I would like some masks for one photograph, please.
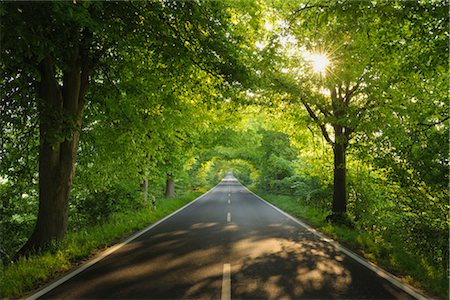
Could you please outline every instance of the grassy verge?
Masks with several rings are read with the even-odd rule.
[[[95,253],[123,239],[132,233],[149,225],[157,221],[201,195],[201,192],[194,192],[181,197],[158,201],[156,209],[147,208],[136,211],[128,211],[113,214],[107,222],[87,229],[83,231],[69,232],[64,240],[53,247],[55,249],[40,254],[21,259],[15,263],[1,268],[0,293],[0,298],[17,298],[23,296],[28,292],[53,279],[77,265],[83,260],[90,257]]]
[[[426,290],[429,294],[448,299],[449,287],[447,271],[442,267],[430,264],[426,258],[417,256],[406,252],[404,246],[401,241],[392,240],[386,241],[370,235],[371,234],[360,229],[351,229],[332,225],[326,222],[325,218],[329,212],[315,208],[302,205],[295,197],[280,195],[263,194],[263,198],[288,213],[303,220],[325,234],[333,238],[362,256],[379,265],[411,284],[421,289]]]

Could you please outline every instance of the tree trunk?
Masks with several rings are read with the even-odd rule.
[[[337,215],[346,213],[347,209],[347,192],[346,187],[347,183],[346,176],[346,149],[348,144],[347,128],[340,124],[345,117],[345,113],[348,109],[347,104],[348,99],[342,96],[341,88],[340,86],[331,89],[331,95],[333,111],[333,115],[336,119],[336,121],[333,125],[334,133],[335,137],[333,145],[334,161],[334,186],[332,208],[332,213]]]
[[[175,194],[175,185],[173,176],[170,174],[166,175],[168,176],[166,181],[166,185],[165,196],[166,198],[173,197]]]
[[[336,142],[333,147],[334,157],[334,186],[332,208],[332,213],[345,213],[347,210],[347,197],[346,182],[347,184],[346,175],[346,145],[342,142]],[[339,141],[339,139],[336,140]]]
[[[148,199],[148,178],[145,178],[143,184],[144,199],[144,203],[147,203]]]
[[[62,88],[58,83],[55,70],[55,62],[50,58],[45,58],[40,65],[40,72],[41,78],[39,89],[40,106],[39,108],[40,128],[39,173],[39,209],[36,224],[33,232],[27,242],[18,253],[18,255],[26,255],[30,252],[41,249],[53,241],[62,239],[65,235],[68,224],[68,210],[69,194],[71,189],[75,168],[76,155],[83,113],[85,92],[87,88],[88,78],[87,70],[83,70],[83,65],[79,53],[75,52],[64,74]]]

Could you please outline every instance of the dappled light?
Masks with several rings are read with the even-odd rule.
[[[303,226],[309,224],[397,273],[436,298],[449,298],[449,134],[450,123],[448,93],[449,64],[449,22],[448,1],[209,0],[117,1],[72,1],[2,1],[0,9],[2,74],[0,108],[0,267],[2,271],[0,298],[22,298],[103,249],[138,231],[143,237],[112,248],[121,250],[93,265],[86,264],[87,279],[70,279],[66,285],[80,289],[57,290],[60,297],[139,298],[259,298],[263,299],[332,298],[405,298],[403,291],[367,272],[328,242]],[[249,190],[305,222],[296,222],[253,195]],[[231,288],[219,289],[231,281]],[[173,211],[177,216],[165,219]]]
[[[143,295],[147,298],[165,298],[169,289],[171,298],[190,299],[204,299],[219,298],[222,287],[223,265],[228,262],[231,266],[230,273],[232,283],[230,292],[233,298],[244,299],[352,298],[359,299],[369,295],[379,299],[395,293],[400,298],[405,298],[405,294],[394,289],[386,295],[386,290],[379,287],[387,284],[380,278],[349,258],[334,246],[282,214],[277,212],[250,193],[234,179],[224,180],[212,191],[171,218],[91,267],[87,276],[69,281],[69,286],[76,287],[75,298],[134,298],[138,295]],[[60,288],[46,296],[64,298],[75,292]],[[231,212],[232,220],[217,220],[217,214],[224,216],[228,208]],[[230,198],[233,204],[227,203]]]

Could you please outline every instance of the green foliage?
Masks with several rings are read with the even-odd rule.
[[[318,177],[318,185],[326,189],[330,183],[332,157],[316,139],[323,133],[324,140],[335,142],[335,135],[329,133],[339,125],[349,128],[348,181],[348,215],[357,228],[366,232],[371,238],[382,241],[388,250],[391,242],[396,245],[391,255],[405,258],[401,268],[410,270],[423,281],[433,281],[433,273],[440,278],[432,289],[442,294],[446,287],[442,274],[448,272],[448,229],[450,225],[448,213],[448,126],[448,42],[448,3],[444,1],[405,2],[401,1],[291,1],[287,3],[276,3],[277,15],[271,15],[272,19],[285,21],[289,25],[274,27],[272,40],[268,39],[264,48],[266,62],[272,68],[262,68],[261,73],[268,77],[264,83],[273,89],[271,96],[280,108],[274,112],[278,118],[285,118],[284,129],[300,148],[300,161],[295,170],[301,177],[295,180],[303,191],[302,178]],[[313,74],[311,64],[301,51],[326,53],[331,63],[323,74]],[[340,93],[346,107],[333,101],[333,91]],[[332,198],[324,194],[320,202],[327,203]],[[422,263],[411,269],[413,259]],[[371,245],[367,238],[362,238],[363,244]],[[315,138],[305,137],[309,130]],[[302,111],[298,106],[305,106],[307,111]],[[327,205],[320,205],[322,209],[328,209]],[[316,129],[309,124],[319,125]]]
[[[39,143],[57,144],[73,138],[74,133],[81,130],[81,139],[78,157],[71,218],[80,223],[102,220],[115,211],[126,208],[127,204],[123,199],[122,183],[127,180],[133,188],[125,187],[125,193],[134,193],[137,185],[144,180],[157,184],[168,175],[183,176],[202,132],[211,122],[217,102],[223,101],[227,90],[248,80],[250,73],[243,61],[253,50],[242,29],[250,24],[233,24],[232,19],[239,19],[242,7],[246,7],[245,15],[257,17],[257,5],[245,5],[241,3],[200,1],[196,2],[157,1],[131,3],[81,2],[77,1],[39,4],[10,2],[1,5],[2,75],[1,87],[5,95],[1,100],[2,151],[0,176],[25,189],[34,189],[32,182],[46,166],[37,169]],[[44,60],[54,72],[52,86],[57,86],[54,94],[62,93],[64,98],[69,95],[78,100],[79,111],[84,111],[84,126],[80,126],[82,114],[75,116],[65,111],[74,105],[61,105],[52,109],[38,95],[45,76],[41,76]],[[81,73],[73,69],[75,65],[83,69],[80,95],[74,93],[66,83],[71,74]],[[112,193],[110,187],[122,186]],[[252,27],[258,23],[255,17]],[[72,185],[70,180],[63,185]]]
[[[111,187],[106,190],[82,191],[74,190],[70,204],[70,213],[73,229],[90,226],[104,222],[109,219],[112,214],[118,212],[126,210],[139,209],[145,207],[145,204],[141,201],[143,199],[139,190],[130,191],[119,187]],[[76,195],[78,191],[80,194]]]
[[[411,247],[411,242],[407,239],[402,238],[401,234],[405,232],[401,230],[402,224],[396,225],[388,223],[384,220],[374,224],[372,230],[365,228],[350,228],[347,226],[334,225],[325,221],[325,217],[329,214],[327,211],[309,206],[296,197],[265,194],[264,198],[281,209],[296,217],[300,218],[331,237],[360,254],[410,282],[419,285],[427,290],[444,298],[448,296],[448,280],[446,267],[425,252],[415,250]],[[380,236],[380,226],[384,232]]]
[[[315,208],[305,204],[302,200],[300,200],[296,197],[285,195],[266,194],[262,194],[263,198],[276,206],[281,209],[293,215],[294,216],[302,218],[310,224],[316,227],[319,227],[326,224],[325,219],[329,211],[319,208]]]
[[[260,147],[258,149],[259,155],[258,160],[258,164],[261,170],[261,177],[259,181],[259,188],[268,191],[283,192],[283,190],[289,191],[290,187],[290,183],[288,178],[294,175],[294,170],[291,162],[296,158],[296,150],[292,145],[287,135],[278,131],[260,129],[260,133],[262,136]]]
[[[0,245],[0,259],[7,264],[32,230],[38,208],[39,114],[42,102],[38,99],[39,65],[45,56],[53,57],[57,80],[61,81],[68,68],[67,60],[75,46],[88,49],[92,70],[86,101],[70,205],[69,234],[81,234],[85,228],[114,220],[124,211],[146,208],[141,192],[141,183],[148,179],[150,195],[161,196],[167,175],[173,175],[180,194],[189,188],[201,190],[214,185],[230,170],[245,184],[261,191],[280,194],[271,198],[280,207],[306,218],[329,234],[342,237],[350,244],[362,249],[369,256],[401,273],[408,272],[431,289],[444,296],[444,274],[448,268],[448,229],[450,225],[448,198],[448,129],[448,1],[244,1],[61,2],[43,3],[9,2],[0,4],[2,69],[0,113],[0,230],[5,239]],[[323,223],[330,211],[333,191],[333,152],[329,144],[347,142],[348,213],[344,219],[355,225],[355,231]],[[72,134],[75,129],[73,115],[53,115],[57,127],[50,138],[59,141]],[[332,62],[323,73],[314,73],[305,52],[324,52]],[[72,257],[83,257],[89,252],[77,243]],[[336,138],[336,129],[344,128],[348,136]],[[61,265],[69,266],[63,257],[55,256]],[[91,242],[87,238],[84,245],[90,250]]]
[[[194,167],[190,172],[195,179],[191,180],[191,185],[196,189],[203,187],[212,187],[221,181],[228,173],[232,173],[243,183],[249,186],[253,186],[257,182],[259,174],[254,165],[247,161],[240,159],[229,159],[231,160],[215,157],[210,160]]]
[[[7,263],[12,260],[15,253],[23,244],[31,232],[33,228],[36,217],[36,213],[38,205],[38,197],[35,185],[19,185],[15,184],[11,181],[3,181],[0,177],[0,216],[0,235],[1,239],[0,248],[0,262]],[[14,232],[14,236],[10,235]]]
[[[17,297],[25,296],[25,293],[52,279],[62,273],[77,265],[80,260],[90,257],[93,253],[120,241],[131,233],[157,221],[200,195],[200,193],[192,193],[182,197],[162,200],[158,201],[156,211],[150,207],[130,210],[124,210],[114,213],[110,216],[109,220],[100,224],[85,227],[81,230],[70,232],[65,239],[58,244],[53,246],[52,250],[25,258],[21,258],[17,262],[7,265],[2,265],[3,272],[0,288],[2,298]]]

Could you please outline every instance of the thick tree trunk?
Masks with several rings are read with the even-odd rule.
[[[69,63],[68,69],[64,73],[62,88],[58,83],[55,72],[55,65],[52,59],[46,58],[40,63],[40,71],[41,79],[39,88],[40,108],[39,116],[40,120],[39,180],[39,210],[36,224],[33,233],[17,255],[25,255],[32,251],[41,249],[53,241],[62,239],[66,232],[68,224],[68,201],[74,175],[76,156],[84,105],[84,96],[87,88],[88,76],[83,69],[80,57],[77,52]]]
[[[347,210],[347,195],[346,182],[347,184],[346,175],[346,147],[344,143],[340,142],[334,144],[333,150],[334,154],[334,187],[332,207],[332,213],[345,213]]]
[[[346,185],[347,187],[346,172],[346,150],[348,143],[348,138],[347,131],[348,129],[340,124],[345,118],[345,113],[348,109],[347,103],[349,99],[342,95],[342,87],[331,88],[331,95],[333,111],[333,116],[337,119],[333,126],[335,139],[333,144],[334,162],[334,186],[332,208],[332,213],[337,215],[346,213],[347,209],[347,192]]]
[[[166,185],[165,196],[166,198],[173,197],[175,194],[175,184],[173,176],[170,174],[167,175]]]

